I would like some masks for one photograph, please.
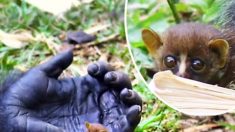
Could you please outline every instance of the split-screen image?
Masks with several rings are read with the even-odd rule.
[[[235,1],[215,0],[39,0],[0,0],[0,132],[7,132],[179,132],[235,132],[235,90],[234,86],[235,74],[234,48],[235,40]]]

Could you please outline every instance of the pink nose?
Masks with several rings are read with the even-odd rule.
[[[180,77],[187,78],[191,77],[188,75],[190,74],[184,73],[177,73],[176,75]]]

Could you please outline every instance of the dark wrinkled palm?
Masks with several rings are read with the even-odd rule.
[[[73,59],[72,51],[68,51],[58,55],[46,63],[34,68],[29,71],[8,88],[1,92],[0,124],[1,131],[12,132],[10,131],[25,132],[23,131],[32,132],[47,132],[62,131],[75,132],[86,131],[85,122],[96,123],[102,124],[111,131],[116,132],[120,132],[133,131],[140,120],[141,104],[142,102],[140,97],[136,93],[131,90],[131,83],[127,76],[123,73],[112,70],[109,65],[103,62],[92,64],[88,67],[88,75],[81,77],[57,79],[64,69],[70,65]]]

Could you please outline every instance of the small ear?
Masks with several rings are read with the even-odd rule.
[[[154,31],[149,29],[143,29],[142,32],[142,38],[149,52],[152,56],[155,56],[156,54],[156,50],[158,49],[163,45],[159,35]]]
[[[229,52],[229,45],[227,41],[223,39],[214,39],[216,40],[212,40],[208,43],[210,44],[208,45],[210,49],[218,55],[219,63],[218,62],[219,68],[223,68],[225,65],[227,61],[227,59]]]

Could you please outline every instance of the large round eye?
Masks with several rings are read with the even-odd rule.
[[[191,63],[191,66],[194,71],[201,71],[205,68],[205,64],[202,60],[198,59],[193,59]]]
[[[164,58],[164,63],[168,68],[172,68],[176,66],[177,62],[176,58],[173,56],[169,55]]]

